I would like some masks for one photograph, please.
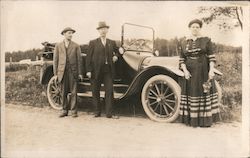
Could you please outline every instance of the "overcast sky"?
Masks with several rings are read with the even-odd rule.
[[[115,40],[120,40],[121,32],[121,26],[124,22],[128,22],[137,24],[150,26],[155,29],[156,38],[157,37],[169,39],[176,37],[180,37],[190,34],[187,25],[189,21],[200,16],[196,14],[198,6],[211,5],[228,5],[228,2],[201,2],[161,2],[129,1],[116,1],[106,2],[94,1],[90,2],[78,1],[44,1],[23,1],[13,1],[11,2],[2,2],[1,11],[1,41],[2,52],[10,51],[25,50],[35,48],[42,48],[41,42],[47,41],[52,42],[57,42],[62,40],[62,37],[60,33],[63,28],[70,26],[76,30],[73,40],[80,44],[85,44],[90,40],[98,37],[98,33],[96,29],[99,21],[106,21],[110,28],[108,37]],[[240,46],[242,33],[239,29],[234,29],[234,31],[226,32],[219,31],[216,26],[205,26],[202,30],[204,35],[210,36],[213,41],[236,46]]]

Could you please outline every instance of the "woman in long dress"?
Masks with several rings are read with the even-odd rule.
[[[181,90],[182,88],[181,97],[180,120],[181,122],[194,127],[200,126],[201,127],[211,127],[212,123],[218,121],[220,117],[219,116],[218,97],[218,93],[215,86],[214,77],[214,72],[215,56],[212,49],[212,43],[210,38],[201,36],[200,31],[202,27],[202,21],[195,19],[190,22],[188,26],[191,32],[191,36],[185,39],[181,44],[179,48],[180,52],[180,68],[184,73],[184,78],[181,84]]]

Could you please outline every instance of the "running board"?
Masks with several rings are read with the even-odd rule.
[[[77,96],[82,97],[92,97],[92,92],[91,91],[87,91],[83,93],[77,93]],[[118,93],[114,92],[114,99],[117,99],[121,98],[124,94],[122,93]],[[100,97],[103,98],[105,97],[105,92],[104,91],[100,91]]]
[[[113,87],[127,87],[128,89],[129,86],[125,84],[113,84]],[[80,85],[87,86],[91,86],[91,83],[87,82],[79,82]],[[102,88],[104,85],[105,84],[101,84]]]

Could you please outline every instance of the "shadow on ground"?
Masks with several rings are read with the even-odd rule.
[[[115,101],[113,106],[114,114],[119,116],[123,116],[132,117],[130,116],[137,117],[147,117],[141,104],[139,98],[139,96],[134,96],[127,99],[120,101]],[[85,112],[89,114],[93,114],[95,111],[94,107],[92,103],[92,98],[83,98],[79,97],[78,99],[78,103],[79,111]],[[105,106],[103,98],[101,101],[102,107],[102,114],[105,114]]]

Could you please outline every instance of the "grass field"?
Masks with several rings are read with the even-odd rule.
[[[242,73],[242,59],[240,53],[230,53],[224,52],[222,53],[218,53],[216,57],[217,59],[217,68],[223,73],[223,77],[218,77],[217,79],[221,86],[223,91],[221,114],[223,121],[227,122],[230,121],[241,121],[242,89],[242,83],[241,79]],[[45,95],[45,87],[40,84],[39,83],[40,74],[39,70],[37,70],[31,67],[28,70],[24,69],[19,69],[18,67],[16,72],[14,67],[14,69],[7,69],[6,76],[6,103],[15,102],[40,107],[49,105],[47,99]],[[129,103],[130,105],[134,104],[139,104],[138,102],[133,100]],[[137,108],[141,111],[142,108],[137,105]],[[127,108],[134,108],[131,106],[125,106]],[[124,108],[124,106],[117,106],[119,108]],[[133,112],[133,110],[125,109],[128,111]],[[140,112],[139,113],[144,113]]]
[[[45,105],[49,105],[43,103],[47,103],[47,100],[43,94],[44,88],[40,83],[39,85],[40,72],[32,68],[33,69],[23,69],[18,71],[14,71],[6,72],[5,88],[6,96],[6,102],[20,102],[34,106],[38,106],[39,107]]]

